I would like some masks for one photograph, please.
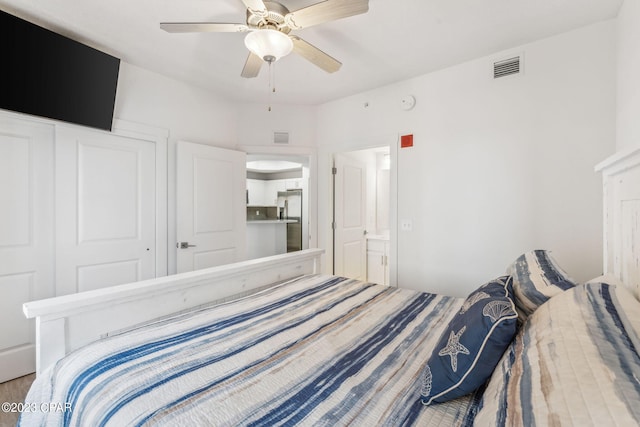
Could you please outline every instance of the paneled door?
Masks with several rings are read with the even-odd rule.
[[[54,296],[53,216],[53,126],[42,125],[0,116],[0,383],[35,371],[35,328],[33,320],[27,320],[22,313],[22,304],[28,301]]]
[[[366,185],[366,165],[362,162],[347,155],[337,154],[335,157],[334,172],[334,274],[356,279],[366,280]]]
[[[180,141],[177,145],[177,267],[178,273],[226,264],[246,259],[246,153],[238,151]]]
[[[149,141],[102,132],[74,128],[58,127],[56,133],[56,295],[63,295],[137,281],[155,277],[156,221],[155,186],[155,144]]]

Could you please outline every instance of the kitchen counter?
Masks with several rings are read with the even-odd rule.
[[[281,220],[273,219],[271,220],[247,220],[247,251],[248,259],[252,259],[286,253],[287,251],[287,223],[298,222],[294,220]]]
[[[298,221],[297,220],[289,219],[284,220],[272,219],[267,219],[265,220],[247,220],[247,224],[279,224],[279,223],[283,224],[292,223],[297,223]]]

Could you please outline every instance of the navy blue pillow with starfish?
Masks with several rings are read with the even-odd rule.
[[[513,298],[512,281],[511,276],[504,276],[483,285],[468,296],[459,311],[450,322],[435,347],[423,370],[421,396],[422,403],[426,405],[448,401],[465,395],[474,391],[488,380],[507,347],[515,335],[517,324],[517,315]]]

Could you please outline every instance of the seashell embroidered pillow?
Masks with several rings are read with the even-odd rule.
[[[510,276],[503,276],[483,285],[468,296],[461,308],[441,336],[423,370],[421,398],[423,404],[429,405],[435,402],[440,403],[469,394],[485,383],[490,376],[516,332],[517,315],[514,303]]]

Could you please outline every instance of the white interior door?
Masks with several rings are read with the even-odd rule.
[[[335,156],[334,195],[334,274],[357,279],[366,280],[366,166],[363,162],[345,155],[339,154]]]
[[[177,272],[185,272],[239,261],[246,259],[246,153],[204,145],[180,141],[177,146]]]
[[[56,134],[56,294],[61,295],[106,287],[155,277],[156,223],[155,184],[155,146],[153,142],[94,131],[58,127]]]
[[[0,326],[0,383],[35,371],[34,325],[32,320],[27,320],[22,313],[22,303],[53,296],[53,216],[53,127],[10,119],[0,118]]]

